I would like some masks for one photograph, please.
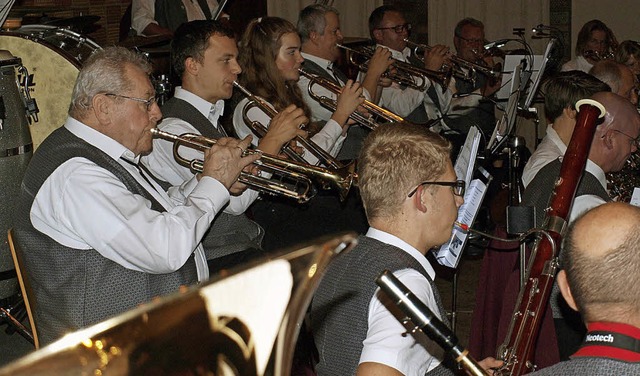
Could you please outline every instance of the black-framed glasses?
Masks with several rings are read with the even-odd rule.
[[[619,133],[630,139],[633,143],[637,149],[640,149],[640,135],[638,138],[634,138],[627,134],[621,131],[616,129],[612,129],[612,131]]]
[[[107,93],[104,95],[109,96],[116,97],[130,100],[142,103],[146,106],[146,110],[150,112],[151,108],[156,101],[156,97],[154,95],[152,98],[146,99],[133,97],[122,95],[111,93]]]
[[[380,27],[375,29],[382,30],[393,30],[397,33],[399,34],[405,31],[409,31],[412,29],[412,25],[410,23],[406,23],[404,24],[391,27],[386,27],[382,28]]]
[[[451,187],[454,194],[458,196],[463,197],[465,192],[466,184],[464,180],[459,180],[452,182],[446,182],[430,181],[422,182],[411,191],[408,195],[408,197],[412,197],[416,193],[418,188],[423,185],[434,185],[447,186]]]

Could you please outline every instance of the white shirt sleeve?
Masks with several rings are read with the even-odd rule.
[[[142,35],[144,30],[149,24],[153,23],[158,24],[155,20],[155,0],[132,0],[131,17],[131,27],[135,30],[138,35]]]
[[[142,163],[146,165],[153,174],[159,178],[168,182],[175,186],[180,185],[193,178],[194,174],[189,168],[178,164],[173,155],[173,142],[159,138],[155,138],[153,142],[153,151],[149,155],[142,158]],[[252,189],[248,189],[238,196],[231,196],[229,203],[224,209],[224,212],[234,215],[238,215],[244,213],[248,208],[257,198],[259,193]],[[195,128],[188,123],[180,119],[174,118],[167,118],[158,126],[161,130],[178,135],[186,133],[199,133]],[[182,147],[179,150],[181,156],[189,160],[196,159],[202,160],[205,157],[203,153],[192,148]]]
[[[442,361],[444,354],[443,350],[420,331],[409,335],[402,335],[408,331],[388,308],[395,304],[384,296],[379,288],[370,302],[369,311],[367,336],[363,343],[363,349],[359,363],[370,362],[380,363],[391,367],[408,376],[422,376],[427,372],[438,366]],[[433,293],[427,280],[417,271],[410,269],[403,269],[393,274],[403,283],[424,303],[439,317],[439,313]],[[397,308],[392,311],[398,312]]]
[[[129,269],[149,273],[168,273],[178,270],[196,249],[215,216],[228,201],[229,194],[222,184],[212,178],[204,177],[200,180],[182,205],[173,207],[164,193],[158,196],[166,198],[159,202],[169,209],[165,212],[150,210],[151,203],[142,196],[131,193],[118,178],[108,171],[83,158],[73,158],[60,166],[44,183],[36,195],[30,214],[34,227],[63,245],[78,249],[94,249],[105,257]],[[130,170],[136,167],[124,167]]]

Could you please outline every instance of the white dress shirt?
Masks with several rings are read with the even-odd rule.
[[[309,139],[314,142],[324,150],[328,152],[335,157],[338,153],[346,137],[342,135],[342,127],[334,120],[329,120],[319,132]],[[233,123],[235,131],[239,138],[243,138],[249,135],[253,135],[252,144],[257,147],[259,139],[249,128],[245,123],[243,117],[244,106],[249,102],[248,98],[245,98],[239,102],[234,111],[233,118]],[[268,128],[271,118],[258,107],[254,107],[248,111],[247,116],[251,121],[257,121]],[[314,166],[320,161],[311,153],[305,150],[303,156],[306,161]]]
[[[391,367],[408,376],[422,376],[439,365],[442,361],[444,352],[440,346],[419,331],[411,335],[402,335],[408,331],[380,300],[382,294],[379,287],[369,303],[368,330],[361,356],[359,363],[370,362],[380,363]],[[393,274],[404,284],[428,307],[439,317],[439,310],[429,283],[421,273],[413,269],[402,269]],[[406,252],[418,261],[425,269],[432,280],[435,278],[435,272],[423,254],[396,236],[371,227],[367,232],[366,236],[397,247]]]
[[[544,167],[547,164],[557,159],[565,154],[567,147],[550,123],[547,128],[545,136],[529,159],[522,172],[522,181],[525,188],[526,188],[536,175],[540,169]]]
[[[149,168],[154,175],[174,185],[179,185],[195,176],[189,168],[179,165],[173,155],[173,142],[157,138],[153,142],[153,152],[142,158],[142,163]],[[221,133],[226,134],[218,122],[219,117],[223,115],[224,109],[224,101],[220,100],[213,104],[178,86],[175,90],[174,97],[184,100],[194,106],[201,114],[209,119],[212,127],[219,129]],[[228,205],[223,209],[226,213],[234,215],[243,214],[260,194],[252,189],[248,189],[238,196],[231,196]],[[189,133],[201,134],[192,125],[181,119],[169,117],[163,119],[158,128],[164,131],[178,135]],[[203,160],[204,156],[203,152],[190,148],[182,147],[180,151],[180,155],[190,160],[195,159]]]
[[[403,89],[400,85],[394,82],[390,87],[383,87],[378,105],[387,109],[402,117],[405,117],[412,113],[418,106],[423,105],[429,118],[434,119],[440,117],[442,113],[433,106],[433,102],[426,93],[429,88],[433,84],[431,80],[427,79],[426,88],[422,91],[407,87]],[[448,109],[452,94],[450,89],[443,92],[437,84],[436,91],[438,99],[444,112]],[[391,53],[393,58],[405,62],[407,61],[407,57],[411,54],[411,50],[407,47],[401,52],[382,45],[376,45],[380,47],[387,48]],[[362,80],[363,74],[361,73],[357,79]]]
[[[562,66],[561,70],[562,72],[574,70],[584,71],[582,72],[588,73],[593,66],[594,65],[590,63],[582,56],[578,56],[575,58],[567,62]]]
[[[100,149],[120,164],[168,210],[162,213],[150,209],[151,203],[144,197],[130,192],[117,177],[105,169],[84,158],[72,158],[61,165],[47,178],[35,197],[30,216],[35,228],[64,246],[83,250],[94,249],[105,257],[131,270],[155,274],[169,273],[180,269],[194,252],[199,281],[208,280],[209,273],[204,254],[200,241],[210,226],[215,216],[228,203],[229,193],[221,183],[211,177],[203,177],[199,182],[194,178],[179,187],[172,187],[168,193],[150,179],[151,185],[130,162],[137,163],[138,159],[132,152],[116,141],[72,118],[68,118],[64,126],[72,133]]]
[[[149,24],[153,23],[158,24],[155,20],[155,0],[132,0],[132,7],[131,12],[132,16],[131,27],[135,30],[138,35],[142,35],[144,30]],[[188,21],[199,20],[205,20],[206,18],[197,1],[198,0],[182,0],[183,5],[186,12],[187,18]],[[206,0],[212,14],[217,9],[218,5],[217,0]]]

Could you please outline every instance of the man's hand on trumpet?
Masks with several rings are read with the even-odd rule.
[[[290,105],[274,116],[269,125],[267,133],[258,143],[258,148],[262,151],[269,154],[278,155],[282,147],[297,136],[308,137],[308,132],[302,129],[301,126],[308,123],[309,119],[305,115],[303,110],[294,105]]]
[[[203,172],[197,176],[208,176],[217,180],[225,186],[230,191],[237,181],[240,174],[245,168],[260,158],[260,153],[253,153],[243,157],[245,151],[251,145],[251,136],[247,136],[244,140],[240,140],[233,138],[221,138],[205,152]],[[234,190],[242,189],[240,186],[235,186]]]
[[[364,101],[363,89],[358,82],[357,83],[349,79],[342,89],[337,99],[337,106],[331,118],[343,127],[343,131],[344,133],[353,122],[348,122],[350,116]]]
[[[435,71],[439,71],[445,64],[449,63],[449,59],[450,53],[449,47],[442,45],[436,45],[430,48],[425,49],[424,56],[425,68],[431,70]]]

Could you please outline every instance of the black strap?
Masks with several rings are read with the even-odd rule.
[[[206,0],[198,0],[198,3],[203,12],[207,21],[212,19],[212,15],[209,7]]]
[[[145,174],[141,166],[141,165],[126,159],[122,157],[120,157],[121,160],[131,165],[136,167],[138,171],[143,178],[149,185],[151,187],[157,192],[156,188],[151,182]]]
[[[640,340],[623,334],[605,331],[592,331],[587,333],[583,343],[583,347],[590,346],[605,346],[617,348],[632,351],[640,354]]]
[[[332,72],[333,75],[337,82],[341,85],[345,84],[348,80],[348,77],[338,68],[333,64],[328,67],[328,70]]]

